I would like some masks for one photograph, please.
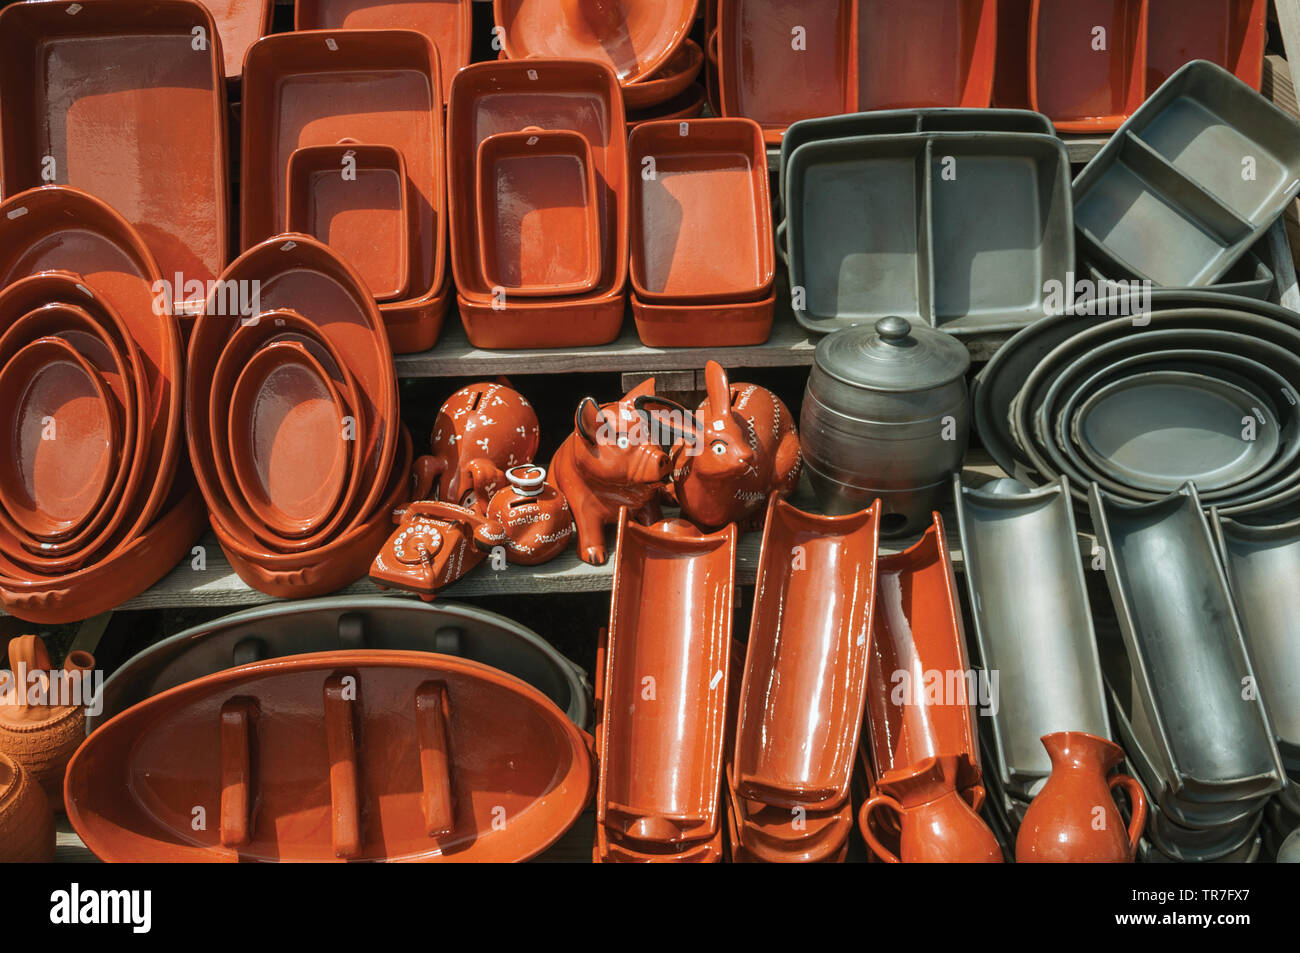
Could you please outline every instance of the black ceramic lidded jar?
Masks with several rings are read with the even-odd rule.
[[[969,394],[965,378],[971,360],[965,345],[950,335],[891,316],[870,325],[849,327],[830,334],[818,343],[802,409],[800,435],[804,463],[815,492],[827,513],[840,514],[867,507],[878,497],[882,502],[881,536],[897,536],[919,533],[929,524],[931,512],[951,488],[951,474],[960,469],[967,446],[970,416]]]

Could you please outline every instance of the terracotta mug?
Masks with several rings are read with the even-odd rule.
[[[67,763],[85,736],[85,710],[83,705],[29,704],[28,687],[32,681],[16,684],[15,674],[6,678],[0,705],[0,752],[18,762],[36,783],[44,789],[54,811],[63,811],[63,781]],[[11,672],[48,673],[51,668],[50,658],[41,637],[25,634],[10,641],[8,651]],[[69,652],[63,668],[65,672],[87,676],[94,667],[94,657],[83,651]],[[89,679],[82,683],[83,700],[90,688]]]
[[[0,753],[0,863],[27,862],[49,862],[53,860],[56,836],[54,818],[47,798],[30,774],[15,760]]]
[[[1066,730],[1041,737],[1053,765],[1049,779],[1030,805],[1020,827],[1016,843],[1016,861],[1022,863],[1130,863],[1134,859],[1146,821],[1147,801],[1141,786],[1131,776],[1109,773],[1124,759],[1124,751],[1112,741],[1084,732]],[[1127,831],[1111,794],[1115,787],[1125,787],[1131,804],[1131,818]]]
[[[908,769],[883,775],[878,783],[879,793],[868,800],[863,809],[862,831],[868,845],[879,858],[889,863],[1003,863],[1001,850],[994,835],[957,790],[960,757],[953,755],[925,758]],[[892,812],[900,832],[900,857],[885,847],[873,833],[871,819],[875,812]]]

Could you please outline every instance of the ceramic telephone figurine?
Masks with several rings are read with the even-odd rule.
[[[637,402],[640,409],[671,409],[684,423],[672,448],[671,494],[685,518],[703,529],[715,529],[732,522],[751,527],[758,525],[771,492],[787,498],[798,484],[801,467],[799,443],[792,415],[782,401],[768,389],[751,384],[730,385],[726,373],[718,363],[710,360],[705,368],[707,397],[694,414],[664,398],[648,397]]]
[[[529,402],[520,394],[502,383],[484,382],[466,386],[447,399],[438,413],[431,438],[434,476],[437,480],[436,499],[464,506],[473,492],[492,494],[505,485],[504,472],[508,468],[533,462],[538,447],[539,429],[537,417]]]
[[[576,526],[580,558],[591,564],[600,565],[607,561],[604,527],[617,521],[620,508],[626,506],[635,520],[648,525],[660,518],[658,498],[671,468],[668,455],[654,440],[646,415],[637,410],[637,399],[654,395],[653,377],[636,387],[618,402],[599,406],[590,396],[581,401],[575,414],[575,430],[556,451],[549,480],[567,498]]]

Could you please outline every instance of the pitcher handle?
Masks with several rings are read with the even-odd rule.
[[[1136,855],[1139,841],[1145,826],[1148,807],[1145,794],[1141,786],[1132,776],[1118,774],[1109,778],[1108,785],[1112,791],[1118,786],[1124,787],[1129,798],[1131,807],[1131,817],[1128,830],[1130,845],[1130,862]]]
[[[888,809],[894,811],[898,816],[898,825],[901,831],[903,810],[902,806],[893,798],[887,795],[875,795],[864,804],[861,814],[861,831],[870,848],[882,860],[889,863],[901,863],[900,858],[888,849],[878,840],[873,831],[871,823],[871,816],[874,811],[882,809]]]

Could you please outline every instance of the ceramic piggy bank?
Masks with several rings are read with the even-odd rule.
[[[549,561],[565,549],[573,533],[572,515],[564,496],[556,488],[546,484],[547,471],[543,468],[532,464],[513,468],[505,472],[508,486],[498,491],[491,499],[484,523],[475,530],[475,539],[481,550],[490,551],[498,546],[503,547],[508,562],[524,565],[536,565]]]
[[[431,441],[435,475],[437,479],[436,499],[464,505],[475,491],[491,494],[504,485],[504,471],[513,466],[531,463],[537,451],[539,436],[538,419],[529,401],[504,384],[483,382],[470,385],[456,392],[442,406],[435,421]]]
[[[768,389],[750,384],[731,385],[721,365],[710,360],[706,366],[707,397],[694,414],[659,397],[640,401],[641,409],[675,408],[675,417],[683,422],[672,448],[671,492],[684,517],[702,529],[716,529],[733,522],[754,527],[760,521],[769,495],[774,491],[782,498],[788,497],[798,483],[801,466],[799,443],[792,415],[782,401]]]
[[[581,401],[575,415],[575,430],[555,452],[549,480],[567,499],[576,526],[580,558],[597,566],[607,561],[604,527],[617,521],[620,507],[627,507],[634,519],[647,525],[656,521],[661,514],[658,500],[670,470],[669,456],[654,439],[645,415],[636,409],[637,399],[654,395],[653,377],[632,390],[620,402],[598,406],[590,396]]]

